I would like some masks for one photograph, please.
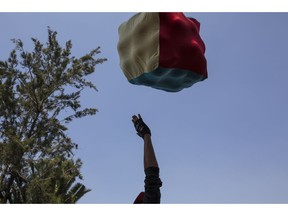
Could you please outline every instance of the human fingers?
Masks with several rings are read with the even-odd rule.
[[[138,113],[138,118],[141,119],[142,119],[141,115],[139,114]]]
[[[132,121],[133,123],[137,121],[138,119],[139,118],[135,115],[132,116]]]

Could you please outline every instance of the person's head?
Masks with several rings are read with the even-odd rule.
[[[143,192],[139,193],[139,194],[136,198],[133,204],[139,204],[143,203],[144,194],[146,193]]]

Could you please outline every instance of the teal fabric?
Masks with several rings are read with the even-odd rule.
[[[207,78],[202,75],[189,70],[185,70],[169,68],[158,67],[158,68],[150,72],[145,73],[140,76],[135,78],[131,80],[128,81],[131,83],[137,85],[142,85],[149,86],[153,88],[160,89],[169,92],[178,92],[185,88],[189,88],[190,87],[197,82],[201,81]]]

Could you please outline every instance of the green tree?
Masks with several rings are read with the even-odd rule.
[[[82,108],[79,99],[83,90],[87,88],[97,89],[92,82],[87,81],[86,77],[94,72],[97,64],[105,62],[106,58],[94,58],[100,51],[100,46],[89,53],[79,58],[71,55],[72,44],[69,39],[62,49],[57,40],[57,32],[48,28],[48,41],[43,45],[38,39],[32,38],[34,47],[31,52],[25,51],[22,40],[12,40],[15,46],[8,59],[0,62],[0,203],[74,203],[90,190],[78,181],[83,179],[80,172],[82,163],[80,159],[74,159],[73,153],[79,146],[66,135],[67,124],[76,118],[81,118],[88,115],[96,115],[97,109],[93,108]]]

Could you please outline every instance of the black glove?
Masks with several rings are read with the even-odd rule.
[[[144,122],[140,114],[137,115],[139,116],[137,120],[133,121],[132,119],[133,122],[138,135],[144,139],[144,135],[147,134],[149,134],[151,137],[151,132],[149,128]],[[138,117],[134,116],[132,117],[136,117],[136,118]]]

